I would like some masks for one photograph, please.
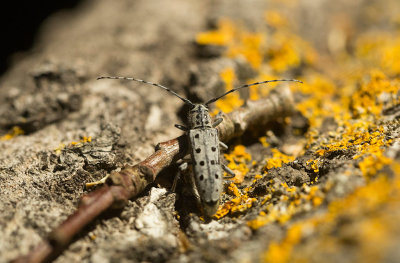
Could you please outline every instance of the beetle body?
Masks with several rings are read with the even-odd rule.
[[[195,104],[189,100],[179,95],[172,90],[159,84],[153,83],[138,79],[127,77],[100,77],[97,79],[118,79],[135,81],[159,87],[179,98],[191,107],[188,116],[188,121],[189,127],[185,127],[180,125],[174,125],[185,131],[188,137],[188,141],[190,148],[191,159],[194,175],[194,180],[196,189],[199,196],[204,215],[209,218],[214,215],[218,208],[223,184],[222,168],[234,177],[234,172],[220,162],[220,145],[227,146],[220,142],[218,136],[218,131],[215,127],[222,121],[222,118],[217,118],[213,124],[208,109],[208,105],[216,101],[230,93],[240,89],[269,82],[286,81],[294,81],[302,83],[301,81],[289,79],[281,80],[271,80],[242,85],[236,88],[230,90],[221,95],[210,100],[203,104]],[[172,187],[175,188],[176,179]]]
[[[199,195],[204,214],[209,217],[215,214],[216,210],[218,209],[220,196],[222,192],[223,180],[220,162],[220,156],[218,132],[217,129],[212,127],[211,122],[211,118],[207,108],[201,104],[196,104],[194,108],[189,113],[189,124],[191,125],[187,133],[189,142],[191,159],[196,187]]]

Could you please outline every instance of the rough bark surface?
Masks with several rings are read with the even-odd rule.
[[[44,24],[35,47],[21,59],[15,61],[13,65],[1,78],[0,97],[0,133],[5,134],[18,125],[25,133],[0,143],[0,262],[7,262],[28,252],[76,210],[81,195],[87,193],[83,184],[97,180],[127,164],[132,165],[152,154],[157,143],[179,136],[181,132],[172,125],[184,122],[185,110],[181,101],[156,88],[131,82],[107,81],[96,81],[96,77],[104,75],[132,76],[167,86],[194,101],[204,101],[224,92],[218,73],[227,66],[235,68],[240,82],[250,78],[255,73],[239,59],[229,59],[218,56],[221,50],[200,50],[194,43],[197,33],[208,30],[220,16],[241,20],[243,25],[256,31],[271,2],[258,0],[245,1],[237,0],[212,1],[178,0],[165,1],[147,0],[129,1],[85,0],[74,10],[55,14]],[[161,174],[156,184],[152,185],[139,197],[130,201],[120,212],[107,214],[91,224],[55,262],[254,262],[260,260],[269,243],[281,240],[285,235],[285,228],[278,224],[269,224],[255,231],[246,223],[258,215],[261,210],[256,206],[242,215],[204,222],[193,198],[187,197],[185,187],[180,187],[177,194],[168,191],[177,170],[173,167]],[[304,166],[311,153],[307,153],[293,164],[271,170],[268,175],[257,183],[248,196],[256,197],[262,195],[271,178],[276,178],[276,185],[285,182],[290,186],[300,186],[314,180],[310,169]],[[303,22],[299,29],[323,51],[326,47],[319,41],[326,38],[323,28],[325,15],[331,11],[331,5],[325,1],[315,1],[315,5],[305,4],[292,19]],[[360,176],[349,179],[340,173],[342,167],[353,161],[346,157],[332,156],[324,165],[323,175],[332,177],[337,189],[326,198],[334,198],[345,195],[364,183]],[[250,132],[245,138],[254,159],[263,159],[263,150],[251,142],[257,139]],[[306,129],[307,121],[303,116],[294,115],[291,128]],[[398,138],[398,124],[387,127],[393,133],[392,138]],[[357,11],[352,5],[342,1],[342,8]],[[279,137],[278,144],[294,138]],[[391,257],[396,258],[396,252],[394,248]]]

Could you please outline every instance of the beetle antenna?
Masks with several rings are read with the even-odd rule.
[[[206,102],[205,104],[206,106],[214,102],[231,93],[240,89],[248,87],[262,84],[272,82],[289,81],[302,83],[304,82],[294,79],[281,79],[279,80],[270,80],[259,82],[254,83],[250,84],[246,84],[230,90],[223,94]]]
[[[182,97],[178,94],[172,90],[162,85],[146,81],[143,80],[130,77],[109,76],[108,76],[100,76],[102,77],[98,77],[97,80],[106,79],[115,79],[126,80],[135,81],[151,85],[161,88],[174,95],[179,98],[184,102],[187,104],[191,105],[192,107],[195,106],[191,101],[187,99]]]

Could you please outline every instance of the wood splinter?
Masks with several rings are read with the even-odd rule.
[[[43,241],[27,255],[18,258],[12,262],[49,262],[57,258],[79,232],[86,226],[92,222],[100,215],[107,210],[112,209],[120,209],[124,207],[128,200],[135,197],[143,191],[145,187],[152,183],[161,170],[167,167],[186,155],[188,150],[187,137],[183,135],[174,139],[164,142],[159,143],[156,147],[157,151],[144,160],[133,166],[127,166],[118,172],[112,172],[106,180],[106,184],[94,191],[83,196],[76,212],[71,215],[60,225],[50,233],[46,240]],[[223,122],[217,127],[219,134],[219,139],[226,142],[235,137],[241,136],[247,130],[251,130],[283,117],[291,115],[293,111],[294,106],[292,95],[288,87],[283,87],[272,90],[268,97],[255,101],[247,101],[245,105],[238,109],[228,114],[222,114]]]

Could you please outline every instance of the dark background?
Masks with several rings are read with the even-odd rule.
[[[43,21],[53,13],[63,9],[71,9],[77,6],[83,0],[59,0],[55,1],[51,0],[37,1],[7,1],[7,5],[3,6],[0,18],[0,23],[2,26],[2,40],[0,46],[0,74],[3,74],[6,70],[10,62],[11,56],[17,52],[29,50],[32,46],[39,28]]]

